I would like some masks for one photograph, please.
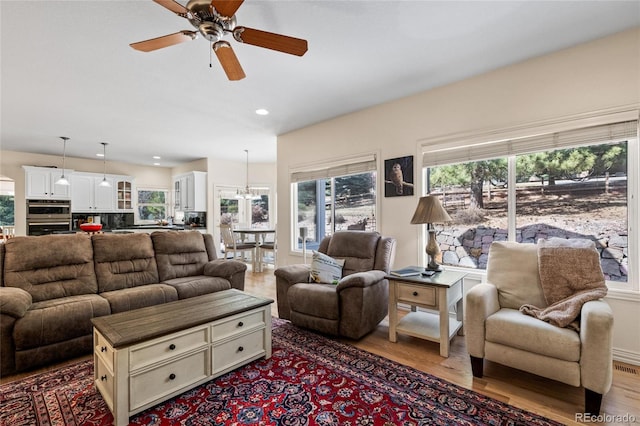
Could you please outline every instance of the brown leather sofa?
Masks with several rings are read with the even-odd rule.
[[[378,232],[349,231],[341,231],[322,239],[318,251],[337,259],[344,259],[343,278],[336,284],[309,283],[310,265],[290,265],[278,268],[275,272],[276,279],[278,314],[280,318],[287,319],[296,325],[328,334],[358,339],[371,332],[388,313],[388,281],[384,278],[389,272],[395,256],[395,239],[381,236]]]
[[[92,349],[92,331],[91,318],[196,296],[231,288],[243,290],[246,265],[238,261],[217,259],[212,236],[194,231],[174,231],[134,234],[99,234],[91,236],[83,234],[16,237],[0,245],[0,372],[2,376],[90,353]]]

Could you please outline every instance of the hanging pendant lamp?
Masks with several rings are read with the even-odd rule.
[[[62,174],[58,180],[54,183],[57,185],[69,186],[71,184],[65,176],[65,171],[66,149],[66,142],[71,138],[65,137],[61,137],[59,138],[63,140],[63,157]]]
[[[256,190],[250,188],[248,183],[249,181],[249,157],[248,150],[245,149],[246,157],[246,185],[243,190],[237,189],[237,193],[235,198],[242,199],[252,200],[262,198],[257,194]]]
[[[100,142],[103,146],[103,179],[100,183],[99,186],[104,187],[111,187],[111,185],[109,181],[107,181],[106,176],[106,146],[109,144],[105,142]]]

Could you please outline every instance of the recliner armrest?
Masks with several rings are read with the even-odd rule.
[[[337,291],[340,291],[346,288],[357,287],[365,287],[373,285],[383,280],[386,274],[384,271],[376,270],[369,271],[361,272],[354,273],[344,277],[338,282],[337,287]]]
[[[301,283],[305,283],[309,282],[310,265],[302,264],[295,264],[279,267],[274,272],[275,276],[291,284]]]
[[[471,288],[467,293],[465,297],[466,304],[464,312],[464,317],[465,339],[468,353],[472,356],[479,358],[484,358],[485,328],[485,320],[491,315],[500,309],[497,288],[494,284],[482,283]]]
[[[612,347],[613,325],[613,313],[607,302],[601,299],[587,302],[582,306],[580,321],[581,359],[581,380],[584,387],[598,393],[603,394],[610,390],[612,379]]]
[[[0,313],[8,315],[17,318],[22,318],[32,305],[32,298],[31,294],[21,288],[9,287],[0,287]]]

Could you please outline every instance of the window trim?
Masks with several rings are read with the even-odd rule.
[[[297,226],[297,211],[298,199],[297,186],[298,182],[312,181],[320,179],[331,179],[343,176],[372,172],[376,172],[376,191],[375,204],[377,223],[381,223],[382,216],[381,211],[380,164],[378,152],[366,152],[366,153],[337,157],[319,162],[314,162],[289,166],[290,210],[290,238],[291,236],[289,255],[298,255],[302,253],[302,249],[298,249],[299,230]],[[332,205],[332,209],[336,206]]]
[[[172,204],[170,198],[171,193],[170,189],[166,188],[140,187],[136,187],[136,191],[134,215],[135,222],[141,224],[155,224],[157,220],[141,219],[139,209],[141,206],[152,205],[164,205],[166,215],[165,219],[172,215]],[[139,192],[143,191],[165,192],[165,204],[155,203],[139,203]]]
[[[436,164],[428,159],[431,154],[438,151],[452,151],[456,149],[468,151],[473,148],[480,158],[471,158],[464,161],[478,161],[489,158],[487,154],[491,153],[491,158],[502,157],[508,159],[510,173],[515,174],[515,156],[525,152],[509,152],[509,141],[519,139],[546,134],[552,134],[564,131],[570,132],[587,127],[615,125],[615,123],[633,121],[634,137],[629,137],[627,147],[627,201],[628,259],[629,269],[626,283],[611,281],[606,281],[609,289],[624,292],[640,293],[640,229],[635,229],[640,219],[640,113],[636,106],[635,108],[600,114],[595,113],[571,118],[534,123],[528,126],[521,126],[490,131],[474,135],[451,135],[436,139],[423,139],[417,142],[423,158],[422,175],[422,191],[426,191],[426,168],[446,164],[452,164],[459,161],[440,162]],[[516,222],[515,211],[515,198],[509,188],[508,223],[508,230],[510,237],[515,235]],[[426,243],[423,231],[420,236],[421,244]],[[572,144],[566,147],[574,147],[580,144]],[[509,175],[510,179],[516,177]]]

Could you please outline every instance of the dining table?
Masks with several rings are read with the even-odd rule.
[[[276,230],[268,228],[239,228],[237,229],[233,229],[233,232],[240,235],[241,240],[244,242],[248,236],[252,236],[255,243],[255,247],[253,251],[252,260],[252,272],[262,272],[262,262],[258,259],[260,251],[260,244],[264,243],[265,239],[268,234],[275,234]]]

